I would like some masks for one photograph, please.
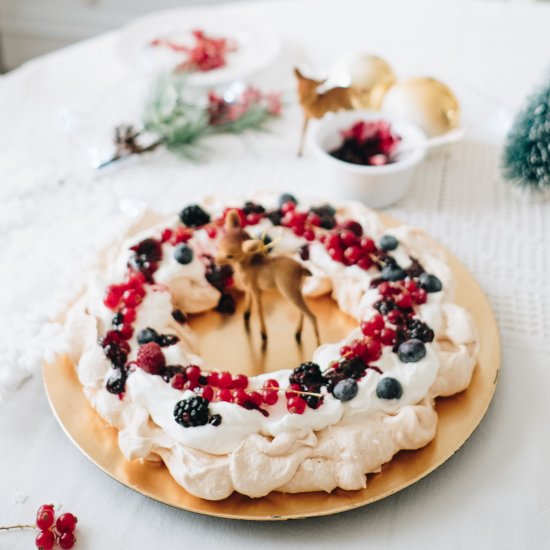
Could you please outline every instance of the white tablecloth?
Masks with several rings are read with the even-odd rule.
[[[550,372],[547,354],[550,335],[549,235],[550,204],[518,200],[500,180],[498,165],[502,126],[546,72],[550,51],[550,6],[483,3],[338,1],[262,2],[225,7],[225,17],[245,23],[261,21],[276,28],[285,44],[278,66],[255,78],[258,85],[286,90],[290,104],[270,135],[220,139],[211,145],[215,151],[206,165],[191,165],[162,152],[122,165],[98,178],[89,168],[78,143],[91,142],[91,128],[107,127],[128,117],[140,83],[115,54],[118,32],[108,34],[37,60],[0,79],[0,396],[0,440],[2,444],[0,479],[0,524],[30,520],[39,503],[53,501],[79,514],[80,549],[212,547],[268,548],[272,547],[427,548],[547,548],[550,535],[550,477],[545,474],[550,455],[548,431]],[[56,328],[42,329],[43,322],[63,308],[77,288],[97,251],[119,233],[125,223],[124,211],[144,203],[168,211],[206,192],[249,192],[266,187],[316,193],[317,166],[311,157],[294,158],[300,122],[289,69],[297,61],[324,70],[339,54],[358,49],[378,53],[389,60],[401,76],[433,74],[454,84],[463,101],[466,122],[474,127],[469,139],[452,149],[430,156],[417,174],[413,191],[389,212],[402,219],[425,228],[465,262],[490,297],[503,335],[503,368],[493,405],[478,430],[454,457],[427,478],[395,496],[365,508],[333,517],[280,524],[253,524],[208,518],[167,508],[117,484],[87,461],[62,433],[49,410],[38,374],[16,389],[24,373],[35,373],[43,352],[55,340]],[[0,534],[0,548],[31,548],[32,533]],[[80,125],[68,133],[64,125],[76,114]]]

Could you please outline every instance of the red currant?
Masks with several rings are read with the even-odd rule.
[[[332,259],[337,262],[342,262],[344,257],[342,249],[338,248],[329,248],[328,251],[329,254]]]
[[[352,353],[356,356],[363,357],[366,352],[367,348],[366,346],[366,342],[361,340],[355,340],[351,342],[350,346]]]
[[[392,345],[395,343],[396,339],[396,334],[394,330],[388,328],[384,328],[380,333],[379,340],[382,344],[387,345]]]
[[[135,308],[124,308],[121,311],[123,315],[124,323],[133,323],[137,317],[137,313]]]
[[[288,399],[287,406],[288,411],[292,414],[303,414],[306,408],[306,404],[305,400],[298,396],[295,396]]]
[[[346,220],[340,224],[341,227],[354,233],[357,237],[361,237],[363,234],[363,229],[359,222],[358,222],[354,220]]]
[[[295,391],[301,391],[301,387],[300,385],[296,383],[291,383],[285,393],[285,397],[288,399],[296,395]]]
[[[173,233],[172,229],[168,228],[167,228],[163,230],[161,236],[161,242],[164,243],[168,241],[172,238]]]
[[[286,201],[288,202],[283,203],[281,207],[281,210],[283,214],[286,214],[288,212],[293,211],[296,209],[296,205],[295,203],[291,201]]]
[[[58,518],[56,522],[56,527],[59,533],[71,532],[74,531],[78,520],[76,516],[71,513],[64,513]]]
[[[373,263],[369,256],[362,256],[357,263],[358,266],[363,269],[366,270],[370,269],[372,267]]]
[[[132,288],[137,288],[142,286],[146,283],[146,279],[145,275],[141,272],[135,271],[131,271],[128,278],[128,285]]]
[[[201,393],[202,397],[208,401],[212,401],[214,397],[214,392],[213,388],[209,386],[206,386],[202,388],[202,392]]]
[[[403,314],[398,310],[394,309],[390,311],[389,311],[387,315],[387,318],[389,322],[395,325],[399,325],[403,320]]]
[[[365,336],[374,336],[381,330],[385,327],[385,324],[383,316],[378,314],[368,320],[363,322],[362,322],[360,326],[362,331]]]
[[[247,225],[254,225],[258,224],[261,220],[263,216],[259,213],[251,213],[246,216],[246,219]]]
[[[398,295],[396,300],[395,302],[397,306],[403,309],[407,309],[411,307],[412,307],[412,299],[410,294],[406,294],[402,293],[403,294]]]
[[[219,401],[230,402],[232,401],[232,393],[229,389],[225,388],[217,390],[217,397]]]
[[[68,550],[71,549],[74,545],[76,541],[76,539],[73,532],[66,532],[61,534],[59,538],[59,543],[60,547],[64,550]]]
[[[261,406],[263,402],[263,398],[261,394],[257,391],[253,391],[248,394],[249,400],[250,401],[257,407]]]
[[[127,323],[123,323],[123,324],[119,329],[121,336],[124,340],[129,340],[132,336],[134,331],[132,325]]]
[[[277,403],[278,399],[278,392],[275,390],[262,390],[262,398],[264,403],[268,405],[273,405]]]
[[[310,242],[314,240],[315,238],[315,234],[313,230],[308,228],[307,230],[306,228],[303,235],[306,240]]]
[[[49,529],[53,524],[55,518],[53,508],[46,508],[42,505],[37,512],[36,523],[37,528],[44,530]]]
[[[248,394],[242,389],[237,389],[232,392],[232,399],[233,403],[235,403],[243,407],[248,400]]]
[[[307,218],[308,223],[313,226],[318,227],[319,227],[321,223],[321,219],[320,216],[314,213],[310,213]]]
[[[363,253],[360,247],[355,245],[350,245],[344,252],[344,258],[351,264],[356,264],[361,257]]]
[[[279,388],[279,384],[277,380],[273,379],[268,379],[264,382],[262,388],[267,389],[275,390]]]
[[[369,362],[375,361],[379,359],[381,355],[382,349],[380,342],[376,340],[370,340],[366,345],[366,352],[364,356],[363,355],[363,360],[368,363]]]
[[[247,376],[242,374],[238,374],[238,375],[233,376],[231,387],[235,389],[245,389],[248,385],[249,381]]]
[[[427,299],[427,292],[423,289],[418,289],[412,295],[415,302],[419,305],[426,303]]]
[[[185,370],[186,378],[187,376],[188,381],[198,382],[198,380],[201,374],[201,371],[199,367],[195,365],[189,365]]]
[[[109,309],[114,310],[118,305],[120,301],[124,289],[117,285],[112,285],[107,288],[103,301],[104,305]]]
[[[325,237],[325,245],[327,249],[333,249],[331,248],[339,249],[342,247],[342,243],[340,237],[336,234],[330,234]]]
[[[352,231],[345,229],[340,232],[340,238],[344,246],[346,247],[354,245],[358,243],[358,239],[356,235]]]
[[[218,387],[221,388],[226,389],[231,387],[233,380],[233,379],[232,375],[228,372],[223,372],[218,374]]]
[[[216,237],[217,233],[217,228],[213,226],[207,226],[205,229],[205,230],[207,234],[210,239],[214,239]]]
[[[53,549],[55,542],[55,537],[52,531],[46,530],[44,531],[40,531],[37,536],[35,540],[36,547],[40,550],[49,550]]]
[[[382,297],[388,297],[392,295],[393,293],[393,289],[390,283],[386,282],[382,282],[378,287],[378,291]]]
[[[198,386],[199,385],[197,380],[187,380],[184,385],[183,389],[186,390],[191,390],[191,391],[195,390]]]
[[[127,307],[136,307],[142,302],[145,295],[145,291],[141,288],[131,289],[125,290],[122,296],[122,300]]]
[[[376,252],[376,247],[375,243],[372,239],[367,237],[363,237],[360,241],[360,245],[366,253],[372,254],[372,253]]]
[[[174,375],[174,376],[171,380],[171,385],[174,389],[181,390],[183,389],[186,381],[186,376],[182,373],[178,373]]]

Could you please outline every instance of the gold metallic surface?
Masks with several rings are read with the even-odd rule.
[[[381,58],[373,55],[364,54],[358,56],[350,62],[349,72],[350,76],[351,86],[354,92],[352,95],[352,102],[355,109],[368,109],[379,110],[382,104],[383,98],[387,91],[396,81],[395,73],[389,64]]]
[[[146,463],[139,460],[127,461],[119,450],[116,429],[111,427],[97,415],[85,397],[71,362],[66,357],[43,367],[44,384],[53,411],[65,433],[88,458],[117,481],[153,499],[183,509],[209,515],[246,520],[271,520],[294,519],[332,514],[363,506],[397,492],[425,476],[451,457],[469,437],[483,417],[493,396],[500,366],[500,344],[497,326],[487,299],[468,271],[447,252],[447,259],[457,279],[457,303],[469,309],[477,326],[480,348],[478,362],[469,388],[460,394],[436,400],[439,419],[437,435],[431,443],[418,451],[402,451],[377,474],[368,476],[368,486],[365,490],[350,491],[337,490],[329,494],[319,492],[295,494],[272,493],[263,498],[253,499],[236,493],[221,501],[208,501],[192,496],[176,483],[162,463]],[[309,358],[314,347],[311,327],[305,324],[303,350],[296,345],[293,336],[297,314],[277,296],[271,294],[266,301],[266,317],[270,339],[263,365],[257,358],[261,355],[257,319],[252,319],[250,341],[245,334],[241,314],[224,321],[216,312],[195,317],[191,322],[198,335],[204,356],[213,367],[251,374],[263,369],[293,368],[302,358]],[[329,299],[309,300],[319,317],[322,342],[340,339],[355,325],[349,318],[337,310]],[[396,225],[388,216],[382,216],[387,224]]]

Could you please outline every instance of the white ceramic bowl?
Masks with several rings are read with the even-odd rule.
[[[339,199],[352,199],[359,200],[372,207],[379,208],[391,205],[403,197],[409,188],[416,167],[425,156],[424,144],[427,136],[416,126],[408,123],[393,120],[373,111],[341,111],[326,116],[315,124],[310,135],[309,144],[312,151],[318,160],[324,185],[324,195]],[[387,120],[392,125],[392,130],[402,138],[397,151],[412,148],[409,152],[404,152],[395,163],[379,166],[371,166],[357,165],[339,160],[330,155],[329,151],[336,149],[342,142],[341,132],[348,129],[356,122],[362,120],[382,120]]]

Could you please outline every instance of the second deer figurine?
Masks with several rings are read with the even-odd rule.
[[[295,335],[297,342],[301,342],[304,316],[308,317],[313,326],[318,346],[320,342],[317,320],[305,301],[301,290],[305,276],[310,276],[311,272],[292,258],[285,256],[268,256],[266,246],[261,239],[251,239],[241,226],[240,218],[237,210],[232,210],[227,213],[225,220],[225,232],[219,244],[216,262],[220,264],[231,264],[241,277],[245,288],[245,311],[244,316],[245,326],[248,331],[252,302],[258,312],[260,323],[262,340],[267,343],[267,333],[262,302],[262,291],[272,289],[276,289],[299,309],[300,315]]]

